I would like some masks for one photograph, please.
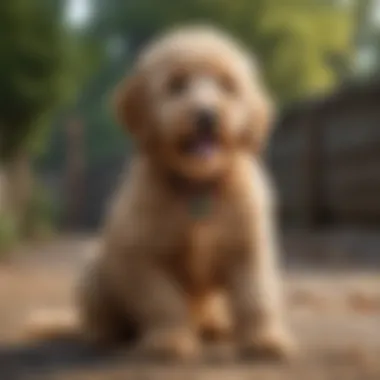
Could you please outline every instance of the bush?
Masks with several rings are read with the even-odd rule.
[[[55,204],[51,195],[47,189],[40,185],[36,185],[34,189],[27,211],[24,235],[28,238],[37,239],[43,239],[51,236],[54,232],[59,215],[59,209]]]
[[[8,212],[3,212],[0,216],[0,258],[7,254],[22,240],[43,240],[53,236],[59,215],[59,209],[55,207],[55,203],[47,190],[43,187],[39,185],[34,187],[26,212],[22,221],[18,220]]]
[[[0,255],[2,256],[11,250],[16,244],[19,240],[20,236],[15,219],[10,215],[3,213],[0,217]]]

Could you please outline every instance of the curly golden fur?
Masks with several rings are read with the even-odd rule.
[[[120,124],[130,133],[137,145],[137,152],[109,210],[99,251],[81,284],[79,305],[85,334],[91,340],[99,343],[112,342],[128,334],[137,334],[139,348],[148,355],[190,358],[199,353],[201,333],[207,332],[217,337],[232,333],[240,352],[250,355],[266,355],[284,358],[293,348],[284,322],[273,213],[272,191],[259,156],[269,134],[273,110],[255,62],[233,39],[210,27],[184,27],[155,40],[140,56],[132,72],[116,90],[115,111]],[[194,203],[204,200],[206,204],[200,214],[193,214]]]

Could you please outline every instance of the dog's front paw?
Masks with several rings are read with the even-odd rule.
[[[199,355],[200,351],[200,346],[198,341],[196,335],[188,330],[168,329],[163,331],[158,330],[150,332],[145,335],[140,343],[139,350],[143,356],[145,356],[155,360],[169,360],[188,361],[196,359]]]
[[[243,359],[257,359],[279,361],[286,361],[290,359],[294,356],[296,350],[294,341],[292,339],[284,330],[278,329],[267,330],[263,329],[264,330],[257,330],[248,334],[240,340],[240,353]]]

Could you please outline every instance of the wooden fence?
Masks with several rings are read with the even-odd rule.
[[[280,209],[283,220],[289,225],[306,226],[322,226],[330,224],[365,226],[380,224],[380,85],[374,84],[368,86],[347,88],[323,100],[298,106],[284,115],[274,133],[270,153],[270,163],[280,197]]]

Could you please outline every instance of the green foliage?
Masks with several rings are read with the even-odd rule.
[[[292,100],[312,93],[324,91],[334,86],[339,79],[339,70],[342,66],[335,66],[336,61],[341,65],[349,61],[352,50],[351,39],[354,25],[353,14],[342,8],[327,4],[323,5],[310,1],[294,2],[293,6],[278,2],[274,9],[269,9],[263,14],[260,29],[273,41],[273,45],[263,51],[263,62],[270,83],[276,95],[282,100]]]
[[[8,252],[18,244],[22,240],[26,238],[33,239],[45,239],[51,237],[57,226],[59,218],[59,211],[58,204],[53,199],[46,189],[40,185],[35,185],[31,198],[26,211],[26,216],[22,224],[18,223],[13,214],[6,212],[2,212],[0,216],[0,257]]]
[[[356,69],[354,73],[360,81],[365,83],[373,81],[374,78],[380,78],[380,30],[378,26],[378,22],[374,21],[374,14],[377,10],[378,4],[376,1],[370,0],[361,0],[358,5],[358,26],[356,36],[356,43],[359,55],[355,69]],[[364,53],[364,58],[361,53]]]
[[[177,24],[196,22],[210,22],[225,28],[244,41],[248,47],[257,52],[273,92],[283,101],[288,101],[316,91],[326,90],[336,83],[339,76],[331,62],[333,58],[341,64],[349,59],[351,51],[351,39],[355,24],[353,7],[340,5],[335,1],[305,0],[184,0],[180,1],[162,0],[150,0],[130,1],[110,0],[106,3],[100,0],[96,3],[97,15],[96,31],[102,35],[113,35],[117,33],[129,38],[133,47],[137,48],[157,32]]]
[[[59,205],[53,199],[50,193],[41,185],[37,184],[34,189],[27,209],[24,228],[25,230],[23,235],[32,238],[42,238],[49,237],[54,231],[57,226],[60,214]]]
[[[2,158],[6,158],[13,154],[17,149],[26,144],[32,144],[32,148],[37,148],[44,137],[52,115],[58,106],[73,99],[79,78],[82,74],[79,64],[82,53],[74,39],[67,31],[62,19],[62,10],[57,5],[58,1],[36,0],[13,0],[0,2],[0,153]]]

